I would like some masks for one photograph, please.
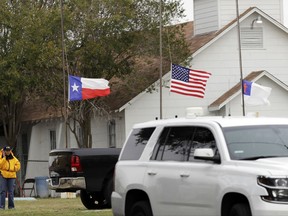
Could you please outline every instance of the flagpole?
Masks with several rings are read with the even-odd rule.
[[[242,100],[242,112],[243,116],[247,115],[245,113],[245,106],[244,95],[243,80],[243,76],[242,61],[241,44],[240,26],[239,17],[239,9],[238,0],[236,0],[236,8],[237,20],[238,36],[238,41],[239,57],[240,74],[241,96]]]
[[[159,28],[159,32],[160,30],[159,34],[160,40],[159,45],[160,51],[159,49],[160,53],[160,72],[159,77],[160,75],[160,119],[162,119],[162,0],[159,1],[160,5],[159,24],[160,22]]]
[[[68,137],[67,130],[67,109],[66,88],[66,84],[65,67],[65,53],[64,36],[64,29],[63,12],[63,0],[60,1],[61,7],[61,27],[62,51],[62,63],[63,81],[63,93],[64,111],[64,131],[65,136],[64,139],[65,147],[68,148],[67,137]]]

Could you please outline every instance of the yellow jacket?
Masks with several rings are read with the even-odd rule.
[[[2,157],[3,151],[3,149],[1,149],[0,152],[0,169],[1,175],[5,178],[16,178],[16,172],[19,171],[21,166],[19,160],[15,157],[13,153],[11,151],[11,155],[13,156],[11,159],[7,160],[6,157]]]

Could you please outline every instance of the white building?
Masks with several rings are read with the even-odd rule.
[[[170,71],[163,76],[163,81],[166,86],[162,90],[162,118],[172,118],[185,116],[186,107],[203,107],[206,115],[242,115],[242,110],[240,86],[240,71],[238,37],[238,30],[235,1],[227,0],[194,0],[194,22],[185,23],[187,39],[191,42],[191,55],[192,59],[189,66],[194,69],[209,71],[212,75],[207,83],[205,98],[201,99],[177,94],[169,92]],[[257,113],[257,115],[274,116],[288,116],[287,86],[288,82],[288,30],[283,24],[283,0],[241,0],[239,3],[241,38],[242,73],[247,79],[272,88],[270,99],[271,106],[245,107],[246,113]],[[107,147],[112,146],[121,147],[133,124],[154,119],[160,117],[159,80],[154,83],[157,90],[150,93],[144,91],[116,109],[115,113],[111,115],[109,119],[104,117],[96,117],[92,121],[93,147]],[[23,152],[28,154],[28,160],[26,172],[26,177],[48,176],[48,154],[51,149],[51,145],[57,148],[65,148],[63,120],[59,120],[35,121],[32,127],[27,127],[20,141],[23,145]],[[69,133],[69,147],[77,147],[73,135]],[[259,16],[263,20],[261,24],[255,22]]]

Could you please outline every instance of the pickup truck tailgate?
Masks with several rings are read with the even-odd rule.
[[[69,176],[71,176],[72,175],[70,163],[71,159],[72,152],[54,152],[56,153],[51,152],[49,155],[49,171],[50,177]]]
[[[72,172],[71,167],[71,159],[73,152],[68,150],[64,150],[60,151],[58,150],[56,151],[51,151],[49,154],[49,177],[50,175],[49,183],[50,189],[52,189],[67,191],[71,190],[72,191],[78,189],[85,188],[84,177],[80,178],[80,176],[84,176],[82,172]]]

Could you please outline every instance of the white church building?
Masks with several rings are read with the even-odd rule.
[[[159,80],[154,83],[156,90],[151,93],[145,90],[117,108],[109,118],[95,116],[92,120],[93,147],[122,147],[127,135],[135,123],[152,120],[160,118],[160,102],[162,105],[162,118],[185,117],[187,107],[202,107],[205,115],[238,116],[243,115],[243,109],[241,100],[240,69],[244,78],[258,84],[272,88],[271,94],[269,98],[270,106],[245,106],[246,115],[288,117],[288,30],[283,24],[283,0],[239,0],[239,27],[236,17],[236,2],[229,0],[194,0],[194,21],[185,23],[186,35],[187,39],[190,43],[191,53],[191,60],[189,65],[182,65],[198,70],[209,71],[213,75],[208,79],[204,98],[191,97],[169,92],[170,72],[166,71],[162,81],[165,85],[162,89],[162,101],[160,101]],[[65,148],[64,139],[64,128],[63,119],[59,119],[34,121],[33,125],[27,129],[20,140],[27,164],[22,172],[25,177],[48,176],[48,155],[51,148]],[[69,133],[69,147],[77,147],[73,134]],[[242,64],[240,65],[239,53],[241,53]],[[240,39],[238,33],[238,26],[240,30]],[[241,47],[239,51],[239,42]]]

